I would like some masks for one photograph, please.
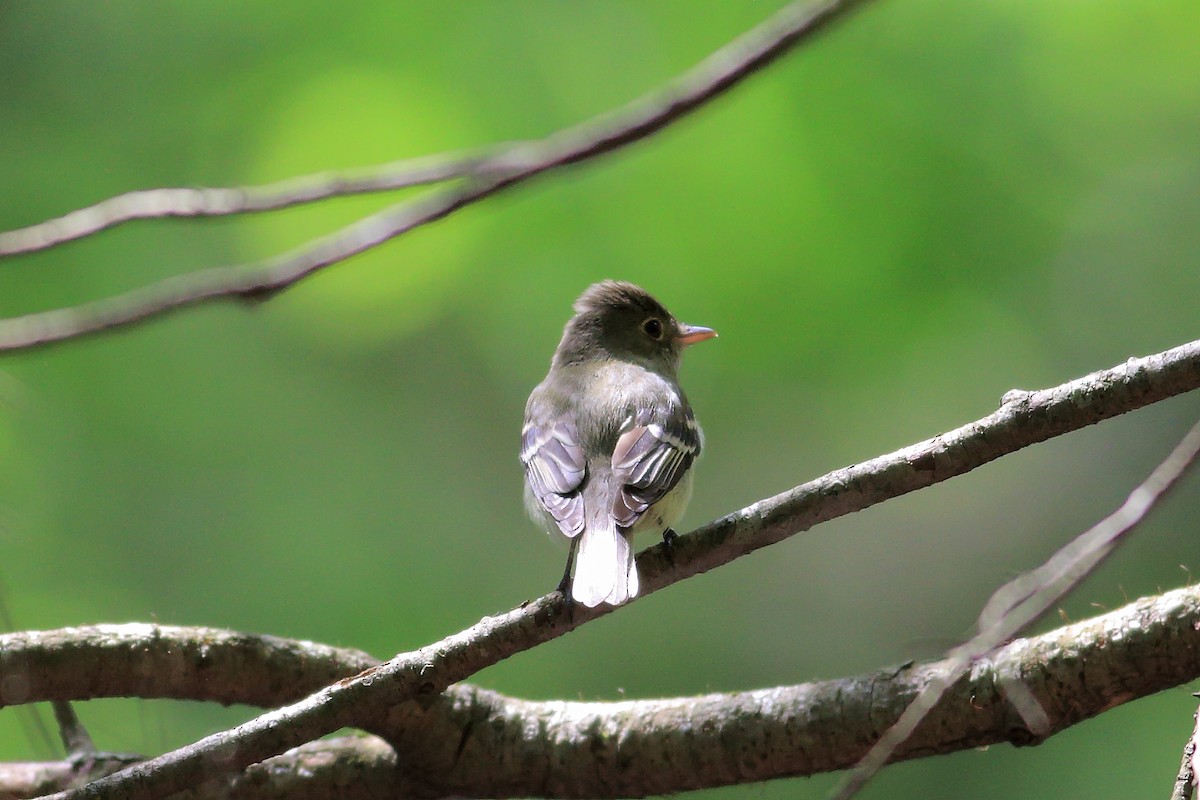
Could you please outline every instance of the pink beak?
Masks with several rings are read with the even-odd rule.
[[[708,327],[680,324],[680,334],[677,340],[684,346],[688,346],[718,336],[716,331]]]

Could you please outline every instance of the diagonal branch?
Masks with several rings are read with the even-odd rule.
[[[839,470],[720,519],[676,540],[670,560],[661,544],[642,553],[638,559],[645,595],[827,521],[968,472],[1017,449],[1078,429],[1200,386],[1200,345],[1198,341],[1044,390],[1008,392],[1003,407],[987,417],[888,455]],[[180,790],[203,779],[226,774],[330,732],[371,719],[377,711],[420,697],[434,697],[450,685],[514,654],[553,639],[612,609],[579,609],[569,618],[558,593],[550,594],[498,616],[485,618],[469,629],[335,683],[298,702],[89,785],[87,797],[150,800]],[[84,792],[62,794],[63,798],[83,798]]]
[[[217,299],[261,299],[294,284],[313,273],[450,214],[459,209],[553,169],[586,161],[646,138],[716,98],[860,4],[861,0],[826,0],[814,6],[797,0],[657,91],[617,111],[553,134],[541,140],[510,145],[477,162],[470,157],[444,157],[442,174],[469,173],[470,180],[385,209],[295,251],[258,263],[214,268],[172,278],[102,300],[0,320],[0,352],[27,349],[129,325],[170,312]],[[42,249],[70,237],[70,227],[60,224],[64,218],[10,234],[7,246],[25,250]],[[72,223],[85,234],[122,220],[119,216],[107,223],[101,219],[87,223],[89,209],[81,211],[86,224]],[[27,246],[33,240],[46,242],[40,247]]]
[[[394,800],[415,795],[397,766],[395,751],[383,740],[375,736],[352,735],[309,743],[230,777],[225,781],[213,781],[179,793],[175,800],[249,800],[253,798],[285,798],[296,800],[337,798],[341,800]],[[10,800],[40,796],[63,786],[81,784],[81,765],[78,758],[52,762],[0,762],[0,797]],[[118,757],[99,756],[85,765],[86,775],[97,777],[111,773],[130,763]]]
[[[1036,569],[1008,582],[994,593],[978,618],[976,635],[947,653],[945,671],[923,689],[892,727],[888,729],[849,775],[834,797],[838,800],[850,800],[891,758],[893,753],[908,739],[976,660],[980,659],[1036,621],[1104,561],[1190,468],[1200,453],[1200,422],[1194,425],[1166,459],[1130,495],[1118,509],[1056,551],[1046,562]],[[1041,736],[1050,731],[1049,716],[1021,678],[1000,687],[1024,719],[1028,728]]]

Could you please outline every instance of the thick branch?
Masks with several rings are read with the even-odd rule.
[[[410,796],[427,797],[603,797],[640,796],[838,770],[853,765],[928,684],[940,679],[949,661],[940,661],[844,679],[745,692],[610,703],[530,702],[461,684],[426,704],[405,704],[367,726],[393,744],[399,757],[391,758],[371,739],[353,739],[320,745],[321,762],[373,787],[360,797]],[[1137,601],[1105,615],[1006,645],[976,664],[892,757],[903,760],[1004,742],[1026,745],[1121,704],[1200,677],[1200,586]],[[362,663],[363,654],[298,642],[250,637],[210,630],[128,625],[11,635],[0,639],[0,650],[38,676],[29,700],[59,697],[67,690],[94,690],[102,683],[109,696],[169,697],[229,702],[274,702],[288,698],[283,688],[296,679],[306,688],[326,679],[339,662],[348,673]],[[324,787],[331,777],[314,768],[311,744],[247,775],[237,785],[275,796],[284,785],[306,796],[320,796],[326,789],[303,787],[300,776],[315,770],[316,787]],[[1033,735],[1004,693],[1015,681],[1046,711],[1047,733]],[[0,769],[0,793],[11,789],[30,766]],[[106,674],[99,684],[83,672]],[[66,769],[60,765],[43,765],[46,772]]]
[[[964,473],[1017,449],[1077,429],[1200,386],[1200,342],[1195,342],[1046,390],[1007,393],[1004,406],[986,418],[896,452],[830,474],[725,517],[675,541],[671,560],[660,545],[641,553],[638,560],[644,595],[824,522]],[[432,698],[449,686],[509,656],[555,638],[610,609],[576,610],[573,619],[566,614],[559,594],[550,594],[497,617],[486,618],[463,632],[333,684],[295,704],[273,711],[226,733],[220,733],[89,786],[88,797],[155,798],[182,789],[203,779],[236,770],[343,727],[361,725],[373,716],[374,709],[394,706],[417,697]]]
[[[471,180],[387,208],[298,250],[259,263],[215,268],[175,277],[100,301],[0,320],[0,352],[27,349],[130,325],[168,312],[219,299],[264,299],[320,270],[450,214],[470,204],[550,170],[589,160],[650,136],[716,98],[856,6],[861,0],[826,0],[814,6],[797,0],[662,88],[618,111],[534,141],[509,146],[477,163],[470,158],[444,157],[446,164],[470,168]],[[41,227],[10,233],[7,247],[19,250],[43,249],[70,238],[73,229],[83,235],[119,221],[120,217],[64,226],[70,215]]]

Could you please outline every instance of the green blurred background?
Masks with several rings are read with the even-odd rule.
[[[552,588],[565,555],[523,516],[516,449],[524,399],[543,374],[573,299],[591,281],[614,276],[644,284],[684,320],[719,328],[721,339],[689,352],[682,378],[708,436],[685,529],[822,474],[987,415],[1008,388],[1040,388],[1197,338],[1200,282],[1200,6],[1191,0],[956,3],[894,0],[873,5],[681,124],[603,161],[546,177],[323,273],[260,307],[202,307],[116,334],[0,359],[0,569],[4,602],[19,629],[137,620],[227,627],[359,647],[381,657],[425,644]],[[0,23],[0,229],[26,225],[132,188],[245,184],[548,133],[641,95],[762,19],[781,3],[716,0],[241,4],[3,2]],[[1009,457],[965,477],[833,523],[661,593],[475,677],[478,683],[524,697],[610,699],[741,689],[846,675],[937,653],[964,637],[991,591],[1114,508],[1200,414],[1200,397],[1183,397]],[[1167,793],[1195,709],[1185,687],[1110,713],[1029,750],[1002,747],[891,767],[865,796],[1085,797]],[[9,316],[98,297],[176,273],[277,254],[395,199],[373,196],[238,220],[144,222],[0,266],[0,313]],[[1193,475],[1132,541],[1062,607],[1072,620],[1191,579],[1200,479]],[[101,748],[160,752],[247,717],[250,710],[122,699],[79,708]],[[52,758],[20,710],[0,710],[0,759]],[[836,776],[712,791],[709,797],[823,797]]]

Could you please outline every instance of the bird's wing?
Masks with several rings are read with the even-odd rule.
[[[579,442],[575,423],[562,417],[548,420],[527,419],[522,435],[521,460],[525,469],[526,479],[534,496],[552,517],[564,535],[571,537],[577,536],[584,528],[584,507],[580,489],[586,470],[585,456]]]
[[[626,529],[633,527],[648,508],[660,500],[672,490],[700,454],[702,443],[700,431],[690,409],[684,404],[673,404],[670,409],[642,409],[625,422],[612,456],[613,472],[621,487],[613,501],[612,513],[619,526]]]

